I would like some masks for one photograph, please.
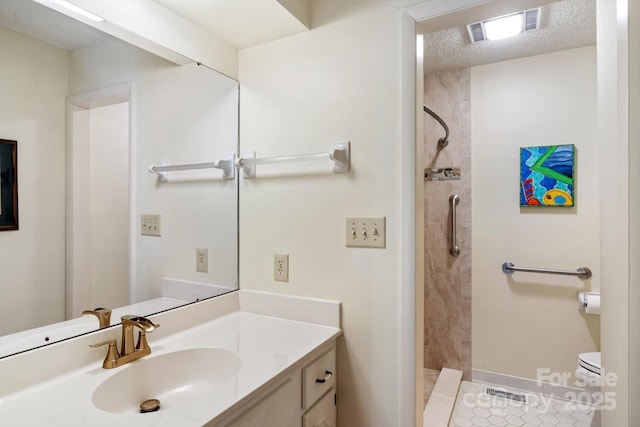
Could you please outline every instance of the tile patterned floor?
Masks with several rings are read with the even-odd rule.
[[[449,427],[488,427],[492,426],[509,427],[590,427],[594,412],[592,407],[521,391],[503,388],[499,389],[515,393],[526,394],[528,399],[527,403],[518,402],[499,397],[490,396],[486,394],[487,384],[462,381]]]

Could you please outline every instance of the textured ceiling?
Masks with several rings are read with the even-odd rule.
[[[466,27],[467,22],[458,26],[424,35],[424,64],[426,73],[504,61],[512,59],[596,44],[596,0],[564,0],[542,6],[540,29],[511,38],[495,41],[485,41],[472,44],[469,39]],[[487,16],[482,19],[488,19],[495,16]]]
[[[541,29],[509,39],[497,41],[488,41],[470,44],[465,25],[470,22],[460,22],[458,26],[435,32],[427,33],[425,37],[425,72],[432,72],[454,68],[467,67],[595,44],[596,40],[596,0],[566,0],[542,6]],[[67,50],[73,50],[109,37],[104,33],[31,1],[19,0],[0,0],[0,26],[29,36]],[[418,2],[418,0],[394,0],[404,5]],[[431,20],[424,23],[418,27],[428,28]],[[495,16],[484,16],[484,20]]]
[[[0,0],[0,26],[66,50],[73,50],[111,37],[102,32],[35,2],[22,0]]]

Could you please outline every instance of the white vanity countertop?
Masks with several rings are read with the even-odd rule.
[[[200,426],[212,420],[306,356],[314,350],[339,336],[342,331],[338,328],[273,317],[241,311],[237,311],[156,341],[150,333],[147,338],[153,353],[147,357],[115,369],[103,369],[101,363],[74,371],[5,396],[0,399],[0,426],[94,426],[98,427],[129,426],[143,427],[174,426],[179,427]],[[97,409],[92,402],[93,391],[106,379],[133,365],[167,353],[192,348],[221,348],[235,353],[241,358],[241,365],[237,374],[229,379],[215,392],[199,394],[197,399],[177,408],[166,408],[161,405],[160,411],[144,414],[113,414]],[[106,353],[106,346],[95,350]]]
[[[6,356],[73,337],[77,335],[99,330],[99,322],[95,316],[87,314],[76,318],[59,322],[44,326],[23,331],[8,335],[0,336],[0,357]],[[116,325],[120,323],[121,316],[132,313],[156,313],[178,307],[187,304],[189,301],[166,297],[160,297],[117,308],[112,311],[111,320],[111,325]]]

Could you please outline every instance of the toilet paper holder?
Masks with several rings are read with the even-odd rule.
[[[587,301],[589,296],[595,296],[600,297],[600,293],[598,292],[578,292],[578,311],[585,312],[587,307],[588,303]]]

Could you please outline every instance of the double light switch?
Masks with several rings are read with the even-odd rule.
[[[347,247],[385,248],[386,242],[386,217],[347,217],[345,223],[345,242]]]

